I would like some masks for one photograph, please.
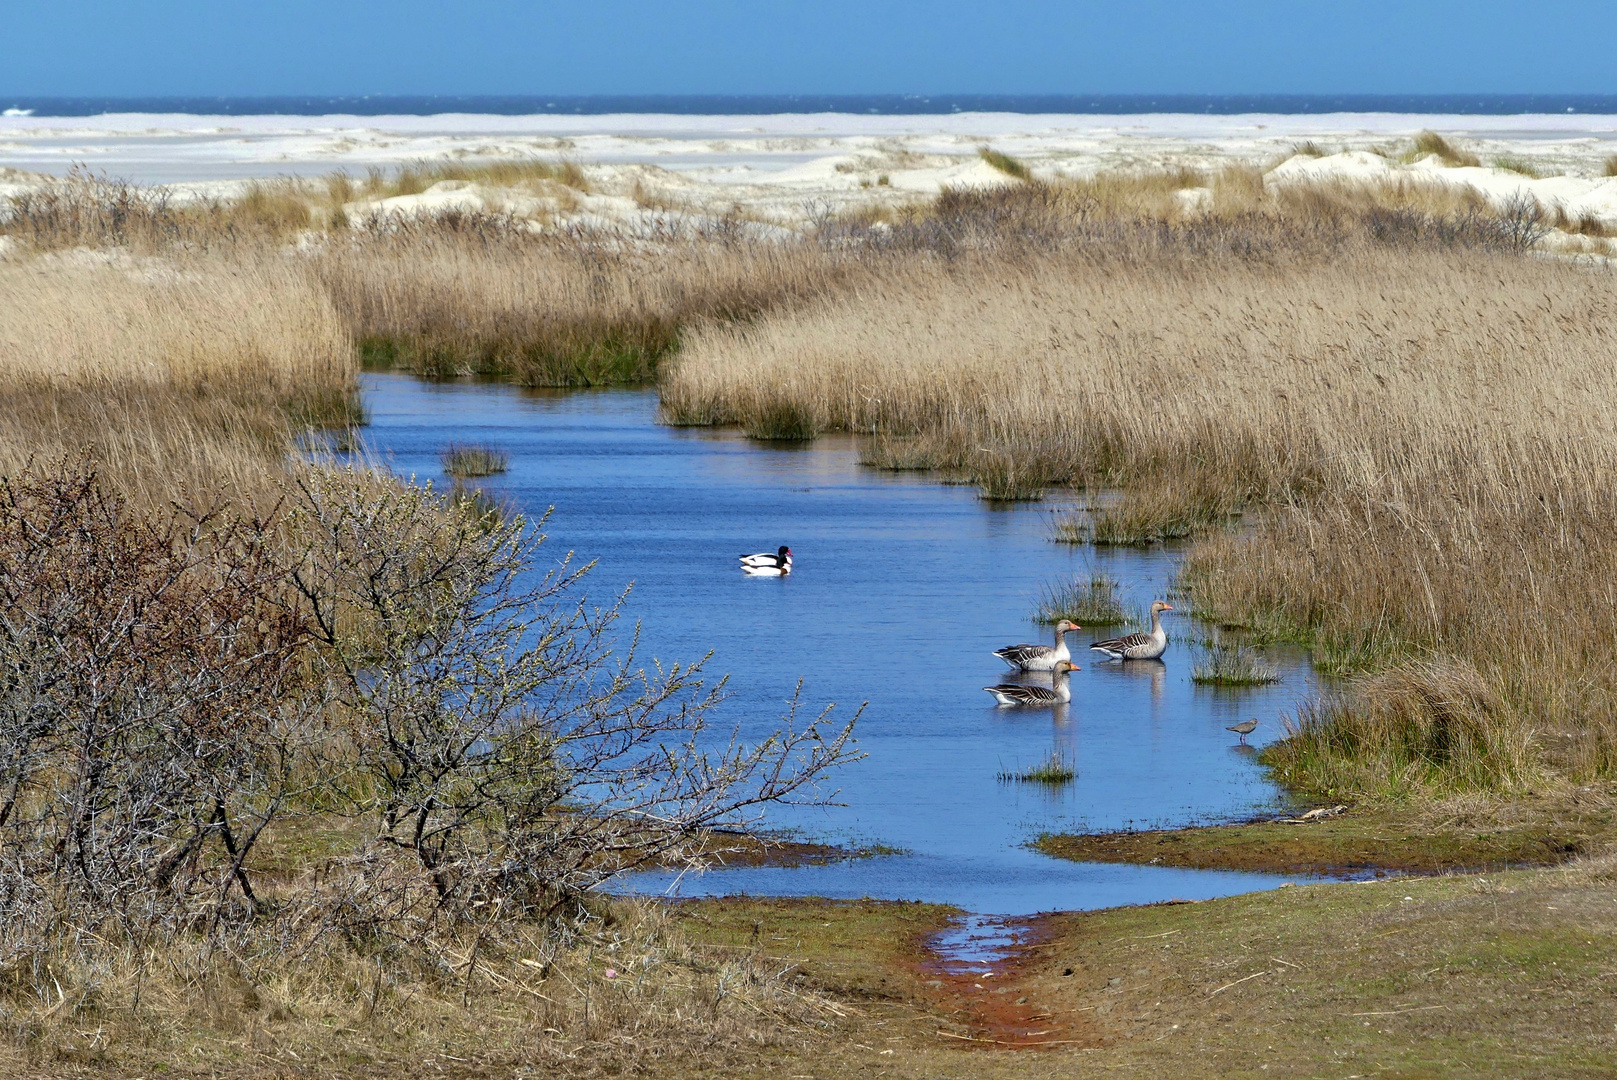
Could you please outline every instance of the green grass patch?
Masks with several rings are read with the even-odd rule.
[[[505,451],[484,445],[470,444],[451,444],[440,452],[440,460],[445,473],[455,478],[472,478],[503,474],[508,468],[509,456]]]
[[[1280,681],[1281,675],[1250,646],[1218,639],[1208,645],[1201,659],[1193,666],[1192,679],[1197,684],[1233,687],[1266,685]]]
[[[1060,542],[1093,544],[1097,546],[1119,546],[1142,547],[1168,541],[1188,538],[1205,523],[1190,509],[1132,495],[1125,495],[1117,505],[1092,509],[1086,517],[1075,514],[1057,522],[1055,539]]]
[[[1266,747],[1261,758],[1278,781],[1295,791],[1326,798],[1375,797],[1395,799],[1444,792],[1521,792],[1544,780],[1532,750],[1535,735],[1526,720],[1471,666],[1458,660],[1405,661],[1374,673],[1358,676],[1341,691],[1304,704],[1285,738]]]
[[[654,381],[658,363],[678,349],[678,329],[670,323],[656,320],[632,325],[580,325],[545,327],[526,335],[484,339],[427,333],[365,338],[358,343],[362,367],[368,371],[403,370],[433,381],[472,377],[509,382],[520,386],[577,388],[645,385]]]
[[[1612,811],[1596,806],[1571,813],[1558,806],[1512,813],[1509,820],[1488,819],[1466,824],[1436,824],[1395,805],[1351,810],[1346,814],[1301,825],[1275,820],[1201,827],[1089,834],[1043,834],[1031,846],[1045,854],[1080,862],[1118,863],[1285,874],[1347,875],[1374,872],[1440,873],[1536,865],[1557,865],[1601,845],[1615,832]]]
[[[1029,768],[1017,771],[1001,771],[996,776],[1001,782],[1016,782],[1040,784],[1050,786],[1061,786],[1074,780],[1077,775],[1076,769],[1060,750],[1052,750],[1048,756]]]
[[[1063,620],[1069,620],[1085,626],[1107,626],[1123,623],[1128,616],[1120,599],[1120,582],[1099,572],[1044,586],[1035,608],[1034,619],[1051,625]]]
[[[351,429],[368,425],[369,419],[357,387],[306,390],[297,394],[287,406],[288,417],[295,428],[318,430]]]
[[[514,516],[517,511],[507,501],[494,497],[482,488],[457,483],[451,487],[449,495],[452,507],[477,526],[482,533],[491,532]]]

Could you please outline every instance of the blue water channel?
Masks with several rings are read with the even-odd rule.
[[[1174,643],[1163,662],[1120,665],[1079,657],[1071,705],[1050,709],[999,709],[981,688],[1008,674],[991,650],[1012,642],[1049,639],[1030,614],[1043,585],[1062,576],[1099,569],[1122,581],[1130,601],[1147,602],[1166,593],[1176,564],[1172,549],[1095,549],[1052,543],[1052,515],[1071,506],[1058,500],[1010,506],[986,503],[970,488],[862,467],[853,437],[827,437],[808,445],[759,443],[732,432],[660,426],[654,391],[533,392],[501,385],[433,384],[394,374],[366,374],[363,395],[372,421],[364,437],[381,462],[402,475],[444,484],[438,453],[449,442],[484,442],[509,452],[510,469],[482,486],[534,516],[553,506],[544,553],[597,560],[587,590],[602,603],[632,581],[626,616],[641,623],[641,659],[689,661],[713,651],[709,671],[731,676],[717,719],[756,739],[776,728],[799,679],[808,705],[836,702],[841,713],[868,702],[856,734],[865,758],[832,779],[840,806],[772,809],[767,824],[815,841],[896,849],[899,853],[791,868],[734,868],[698,874],[644,873],[615,884],[616,888],[683,896],[743,893],[926,900],[999,916],[1211,897],[1272,887],[1284,879],[1267,875],[1071,862],[1042,856],[1025,845],[1042,832],[1159,827],[1242,818],[1281,807],[1282,795],[1225,725],[1258,716],[1256,747],[1280,734],[1279,719],[1314,689],[1314,676],[1298,652],[1268,652],[1284,678],[1275,686],[1235,692],[1198,687],[1189,678],[1203,628],[1179,605],[1166,619]],[[1077,767],[1076,780],[1055,789],[997,778],[1044,759],[1055,748]],[[735,557],[784,544],[794,550],[795,571],[786,579],[744,578]]]

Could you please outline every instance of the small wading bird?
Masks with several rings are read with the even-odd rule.
[[[1057,663],[1070,660],[1070,653],[1066,640],[1066,633],[1082,629],[1079,625],[1068,620],[1062,620],[1056,624],[1054,635],[1054,646],[1025,643],[1008,646],[994,651],[994,655],[1008,664],[1013,670],[1026,671],[1044,671],[1053,670]]]
[[[1160,616],[1162,612],[1173,610],[1172,606],[1160,600],[1151,605],[1151,629],[1149,634],[1136,633],[1092,643],[1089,649],[1104,654],[1108,659],[1121,660],[1144,660],[1160,658],[1165,652],[1168,644],[1168,638],[1161,625]]]
[[[1244,744],[1248,735],[1252,733],[1259,724],[1257,717],[1228,727],[1227,726],[1226,730],[1237,733],[1240,737],[1240,742]]]
[[[776,553],[765,553],[740,556],[740,561],[743,572],[750,576],[784,576],[790,573],[792,568],[792,555],[789,547],[782,545]]]
[[[1053,668],[1052,687],[1048,688],[1042,686],[1014,684],[1001,684],[982,688],[994,696],[999,706],[1051,706],[1068,703],[1071,699],[1067,673],[1078,669],[1067,660],[1057,661]]]

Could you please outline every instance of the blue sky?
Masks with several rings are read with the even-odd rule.
[[[972,92],[995,93],[1617,92],[1617,4],[1560,0],[1313,3],[1306,0],[1146,0],[1134,2],[824,0],[793,4],[756,0],[578,0],[563,4],[492,0],[357,2],[345,0],[174,0],[136,4],[125,0],[8,1],[0,7],[0,95],[195,95],[511,93],[789,93]]]

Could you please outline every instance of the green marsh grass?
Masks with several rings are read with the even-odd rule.
[[[1303,705],[1296,720],[1288,724],[1287,737],[1265,748],[1262,758],[1283,784],[1317,795],[1401,798],[1426,790],[1515,792],[1545,781],[1544,774],[1532,751],[1533,735],[1482,672],[1462,661],[1400,663],[1355,681],[1344,690]]]
[[[1048,625],[1068,619],[1083,626],[1109,626],[1122,623],[1129,617],[1119,597],[1120,582],[1102,573],[1095,572],[1085,576],[1081,576],[1044,586],[1035,608],[1034,619]]]
[[[451,444],[440,452],[440,460],[445,473],[458,479],[484,477],[503,473],[508,469],[509,457],[507,452],[493,447],[475,444]]]
[[[749,438],[764,441],[808,441],[814,439],[821,431],[813,410],[796,401],[785,398],[771,399],[751,412],[742,429]]]
[[[1192,681],[1198,684],[1231,687],[1256,686],[1271,684],[1280,681],[1280,673],[1250,646],[1216,639],[1207,644],[1201,657],[1192,668]]]
[[[1046,491],[1054,482],[1051,470],[1038,460],[1022,459],[1010,454],[987,453],[963,478],[978,487],[980,497],[990,502],[1030,502],[1042,499]]]
[[[464,516],[481,532],[486,534],[494,531],[518,513],[514,505],[507,499],[494,496],[481,487],[464,484],[458,481],[453,483],[449,491],[449,504],[454,511]]]
[[[1077,772],[1074,766],[1060,750],[1053,750],[1048,756],[1029,768],[1017,771],[1001,771],[996,777],[1003,782],[1015,782],[1034,783],[1052,786],[1059,786],[1070,782],[1076,778]]]

